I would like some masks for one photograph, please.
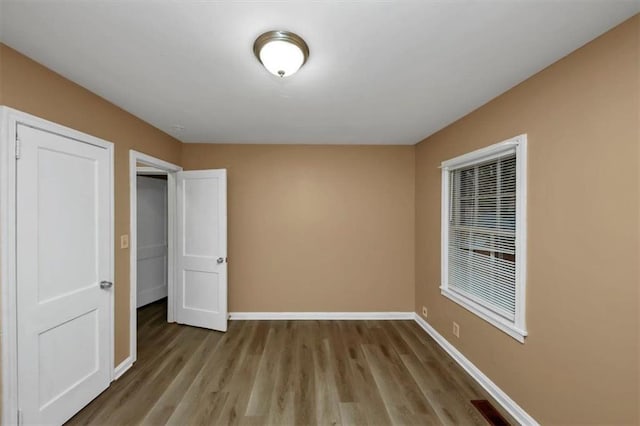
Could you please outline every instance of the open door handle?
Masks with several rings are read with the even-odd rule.
[[[217,257],[217,263],[220,264],[224,263],[224,259],[223,257],[219,257],[218,259]]]
[[[110,289],[113,285],[113,283],[109,281],[101,281],[100,284],[100,288],[105,290]]]

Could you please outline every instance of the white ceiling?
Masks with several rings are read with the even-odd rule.
[[[636,13],[640,11],[640,0],[587,0],[363,1],[225,1],[83,0],[13,1],[1,0],[1,41],[185,142],[250,143],[407,144],[413,144],[449,124]],[[305,39],[311,51],[308,63],[294,76],[282,80],[268,73],[253,56],[252,45],[258,35],[273,28],[294,31]]]

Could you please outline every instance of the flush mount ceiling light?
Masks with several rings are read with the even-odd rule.
[[[269,31],[259,36],[256,40],[253,47],[254,54],[266,69],[273,74],[282,77],[287,77],[295,73],[306,61],[309,55],[309,50],[307,44],[301,37],[294,33],[285,31]]]

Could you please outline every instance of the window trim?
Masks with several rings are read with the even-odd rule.
[[[527,135],[523,134],[512,138],[472,152],[442,162],[441,225],[441,294],[456,303],[498,328],[523,344],[527,333],[525,321],[526,293],[526,263],[527,255],[526,251],[527,177]],[[467,297],[448,285],[449,210],[450,198],[450,172],[454,170],[505,156],[515,152],[516,156],[516,232],[515,244],[516,250],[515,275],[515,313],[513,323],[485,306]]]

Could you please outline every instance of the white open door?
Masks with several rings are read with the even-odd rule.
[[[16,225],[18,404],[23,424],[62,424],[104,390],[110,384],[111,364],[111,330],[112,232],[111,151],[106,148],[20,124],[16,127],[21,151],[16,164],[17,221]]]
[[[227,210],[226,187],[226,169],[177,172],[177,188],[177,232],[176,305],[175,318],[178,323],[223,331],[227,331]]]

